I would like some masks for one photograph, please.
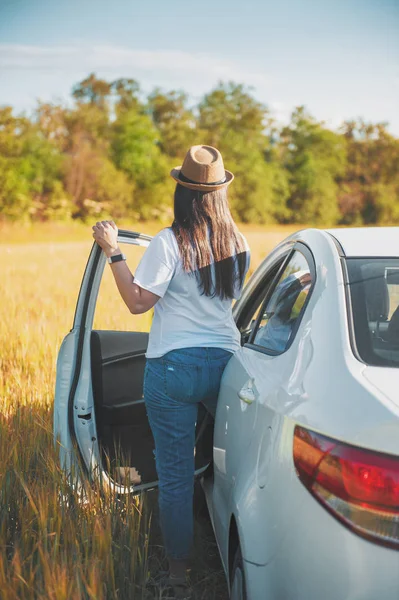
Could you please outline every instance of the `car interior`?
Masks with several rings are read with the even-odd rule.
[[[283,261],[281,261],[277,264],[269,271],[264,280],[262,280],[246,304],[245,311],[241,314],[239,319],[236,323],[241,335],[241,345],[247,344],[256,325],[258,314],[265,299],[267,292],[279,270]]]
[[[128,467],[134,476],[133,484],[150,484],[157,481],[154,453],[154,442],[146,414],[143,396],[143,385],[145,362],[145,354],[148,343],[148,333],[125,331],[116,331],[92,330],[91,335],[91,372],[97,432],[104,467],[116,481],[124,478],[123,474]],[[205,466],[212,461],[213,420],[204,408],[200,407],[198,416],[195,457],[197,470]]]
[[[368,334],[366,339],[364,328],[357,326],[356,335],[358,346],[368,348],[367,353],[371,353],[383,360],[395,362],[399,362],[399,268],[387,268],[386,263],[375,261],[361,265],[361,279],[362,287],[354,297],[355,301],[355,309],[362,315],[362,304],[365,303],[365,310],[368,327]],[[368,357],[367,362],[374,364],[372,359]],[[363,294],[364,301],[360,303]]]

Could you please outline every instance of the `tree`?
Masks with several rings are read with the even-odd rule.
[[[199,128],[205,142],[218,147],[223,155],[226,166],[235,173],[236,178],[228,190],[233,214],[239,219],[245,222],[255,221],[272,223],[288,216],[286,205],[288,194],[287,176],[274,155],[270,150],[271,140],[264,132],[269,123],[269,114],[266,107],[254,100],[244,86],[229,83],[220,85],[203,99],[199,106]]]
[[[197,139],[196,121],[192,111],[187,108],[187,95],[181,92],[172,91],[164,94],[158,88],[148,97],[148,102],[151,116],[155,125],[159,131],[160,139],[160,147],[161,151],[170,157],[181,159],[185,154],[188,148],[196,143]]]
[[[170,169],[181,162],[190,145],[204,143],[221,149],[226,167],[236,175],[229,189],[230,207],[239,221],[264,223],[289,222],[323,225],[336,223],[347,224],[399,224],[399,140],[389,133],[385,123],[371,124],[362,120],[345,122],[339,133],[327,129],[324,123],[316,120],[302,107],[295,108],[287,127],[278,127],[267,108],[253,97],[250,89],[233,82],[221,83],[203,97],[197,106],[191,108],[183,91],[162,92],[158,87],[145,99],[135,78],[121,78],[107,82],[93,73],[74,86],[72,93],[74,104],[68,107],[40,102],[32,119],[14,114],[11,107],[0,108],[0,214],[2,219],[84,219],[102,216],[161,219],[171,218],[174,183],[169,176]]]
[[[108,110],[108,100],[111,90],[111,84],[104,80],[98,79],[94,73],[91,73],[88,77],[74,86],[72,92],[73,97],[79,102],[84,103],[88,103],[96,106],[102,110]]]
[[[23,117],[14,117],[10,106],[0,110],[0,210],[3,217],[18,220],[22,217],[47,218],[53,217],[50,207],[59,206],[60,200],[67,211],[68,200],[60,182],[63,162],[63,156],[56,147],[44,137],[38,125]]]
[[[388,133],[385,124],[369,124],[361,120],[357,122],[351,121],[346,121],[341,129],[346,140],[348,160],[344,176],[340,179],[339,199],[342,215],[342,222],[346,224],[369,223],[399,223],[399,141]]]
[[[290,195],[288,203],[293,221],[299,223],[332,224],[337,223],[340,217],[337,197],[338,189],[337,179],[344,174],[346,158],[345,140],[341,136],[326,128],[307,113],[304,107],[298,107],[293,111],[290,124],[282,130],[281,137],[283,163],[289,174]]]
[[[60,105],[39,102],[36,110],[34,114],[34,119],[43,137],[54,145],[62,153],[68,146],[68,140],[70,133],[67,124],[67,116],[69,111]]]
[[[210,145],[220,148],[229,136],[231,131],[235,131],[244,140],[261,149],[265,146],[263,133],[268,112],[265,106],[253,99],[248,90],[243,85],[230,82],[226,84],[220,83],[218,87],[205,96],[199,105],[199,130],[205,132]]]
[[[134,214],[134,185],[128,179],[124,173],[116,169],[113,163],[103,155],[88,146],[82,148],[78,155],[70,156],[66,169],[66,186],[69,193],[73,198],[75,208],[73,216],[84,220],[93,217],[101,218],[111,214],[116,218],[124,217]]]
[[[134,109],[139,111],[141,106],[139,96],[140,88],[138,83],[133,79],[121,78],[112,82],[110,86],[115,98],[115,105],[117,115],[121,112]]]
[[[168,178],[169,166],[158,145],[158,134],[149,116],[132,109],[121,113],[113,124],[112,139],[112,158],[117,168],[123,171],[134,185],[137,191],[136,198],[136,209],[142,218],[151,218],[162,214],[167,208],[167,199],[169,195],[166,191],[170,185]]]
[[[124,216],[133,210],[134,187],[125,174],[117,169],[110,158],[111,148],[110,143],[112,128],[109,104],[112,90],[117,89],[119,94],[127,94],[127,85],[125,81],[119,80],[113,84],[97,79],[93,74],[74,88],[73,94],[78,100],[76,107],[72,110],[65,112],[64,119],[68,134],[64,152],[66,156],[64,178],[66,189],[74,201],[74,217],[83,219],[104,216],[111,212],[116,216]]]

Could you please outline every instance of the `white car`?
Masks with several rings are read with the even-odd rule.
[[[233,311],[242,336],[242,347],[230,360],[223,375],[215,421],[213,444],[213,466],[206,468],[212,457],[209,448],[211,425],[205,411],[199,415],[196,453],[197,473],[201,475],[213,527],[233,599],[264,600],[398,600],[399,591],[399,228],[300,230],[277,246],[252,275]],[[109,485],[122,493],[128,488],[118,481],[115,445],[121,446],[127,464],[140,474],[133,488],[137,491],[156,486],[153,446],[142,397],[142,384],[147,334],[133,332],[92,330],[93,313],[106,258],[98,246],[93,245],[79,296],[74,325],[62,344],[58,360],[53,432],[60,442],[63,467],[71,471],[76,460],[94,477],[101,475]],[[132,232],[120,231],[119,242],[146,246],[150,238]]]

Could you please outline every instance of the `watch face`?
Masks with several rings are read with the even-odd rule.
[[[110,263],[118,262],[124,260],[126,260],[126,256],[122,253],[114,256],[112,256],[108,259]]]

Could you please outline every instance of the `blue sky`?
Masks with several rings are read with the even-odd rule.
[[[188,92],[193,103],[220,81],[233,80],[253,87],[253,95],[268,106],[278,121],[285,122],[294,106],[304,104],[312,114],[334,128],[345,119],[362,117],[368,121],[389,121],[391,133],[399,136],[399,0],[232,0],[170,1],[151,0],[0,0],[0,104],[11,104],[19,111],[33,109],[36,99],[68,101],[72,85],[94,71],[100,76],[111,79],[123,76],[137,78],[146,94],[158,85],[165,89],[182,89]]]

